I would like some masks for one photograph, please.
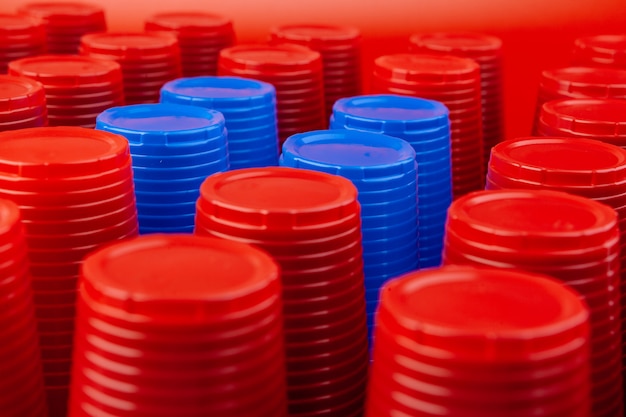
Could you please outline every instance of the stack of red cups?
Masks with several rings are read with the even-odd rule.
[[[67,1],[38,2],[28,3],[19,8],[18,12],[44,20],[47,37],[47,52],[53,54],[77,54],[81,37],[86,34],[106,31],[107,27],[104,11],[101,7],[87,3]]]
[[[196,234],[213,236],[255,245],[267,251],[280,265],[283,285],[289,416],[300,417],[354,417],[362,415],[369,358],[367,337],[359,207],[356,188],[347,179],[320,172],[288,168],[250,168],[212,175],[203,183],[197,205]]]
[[[451,126],[451,144],[453,197],[457,198],[472,191],[483,189],[484,184],[481,87],[480,70],[479,65],[471,59],[449,56],[410,54],[399,54],[379,57],[375,61],[372,87],[374,93],[407,95],[439,101],[448,107]]]
[[[567,192],[589,198],[612,207],[618,215],[621,237],[620,241],[621,263],[621,281],[622,337],[626,341],[626,150],[613,145],[594,140],[573,138],[522,138],[501,143],[493,148],[487,176],[486,188],[491,190],[502,189],[542,189]],[[622,354],[624,367],[626,368],[626,345],[623,344]]]
[[[124,104],[124,94],[121,69],[118,63],[80,56],[58,55],[43,55],[14,61],[9,64],[9,73],[13,75],[19,75],[31,78],[42,83],[45,91],[48,115],[48,125],[53,126],[77,126],[89,128],[95,127],[96,118],[100,113],[108,108]]]
[[[35,55],[43,54],[46,49],[46,35],[44,23],[40,20],[29,16],[8,14],[0,14],[0,74],[6,73],[8,63],[13,60]]]
[[[136,235],[138,230],[129,146],[125,138],[109,133],[75,127],[51,128],[42,127],[0,133],[0,197],[12,200],[20,207],[25,228],[34,289],[36,313],[42,352],[44,375],[51,417],[65,416],[70,375],[77,283],[80,265],[85,255],[106,243]]]
[[[47,115],[46,98],[43,86],[37,81],[24,77],[4,75],[0,75],[0,131],[13,130],[32,127],[39,127],[47,125]]]
[[[626,100],[608,99],[559,99],[546,102],[542,105],[537,122],[537,132],[540,136],[585,138],[590,139],[595,139],[621,147],[626,149]]]
[[[440,269],[411,273],[387,283],[382,290],[380,307],[378,311],[372,370],[369,384],[366,417],[417,417],[436,416],[463,417],[589,417],[589,311],[574,292],[549,277],[521,272],[469,267],[445,267]]]
[[[618,35],[599,35],[577,38],[574,43],[573,59],[574,65],[581,65],[597,67],[609,67],[626,69],[626,34],[620,34]]]
[[[330,117],[334,103],[339,99],[359,95],[361,91],[361,35],[358,28],[327,25],[314,25],[288,25],[272,28],[270,35],[272,42],[277,43],[284,42],[293,43],[305,46],[321,54],[323,65],[325,104],[326,117]]]
[[[534,121],[533,132],[537,134],[537,125],[542,105],[546,102],[558,99],[585,99],[589,98],[602,99],[626,99],[626,70],[610,68],[576,67],[567,67],[543,71],[540,79],[536,112]]]
[[[502,140],[504,136],[503,103],[503,93],[502,42],[498,37],[474,33],[444,33],[415,34],[410,37],[410,44],[411,52],[420,53],[433,53],[458,56],[472,59],[479,64],[482,87],[483,148],[483,163],[487,164],[491,148]]]
[[[86,258],[81,272],[76,327],[75,366],[72,373],[72,383],[70,417],[119,416],[184,417],[286,417],[286,401],[281,290],[278,267],[267,254],[248,245],[217,239],[185,235],[150,235],[115,244],[91,254]]]
[[[304,46],[290,44],[272,45],[259,45],[249,44],[223,49],[220,53],[218,64],[218,74],[250,78],[270,83],[276,88],[276,99],[279,139],[281,144],[291,135],[309,131],[322,129],[326,126],[324,97],[322,60],[320,54]]]
[[[93,58],[117,61],[120,65],[122,70],[125,99],[126,104],[154,103],[158,102],[161,88],[166,82],[181,77],[181,59],[178,41],[174,35],[161,32],[150,32],[148,33],[106,33],[86,35],[81,40],[80,50],[82,54]]]
[[[591,376],[592,416],[597,417],[613,417],[622,415],[622,369],[620,303],[620,267],[619,234],[617,215],[613,209],[590,199],[554,191],[521,190],[478,191],[457,200],[450,206],[443,252],[444,264],[484,265],[508,269],[519,269],[553,276],[576,291],[589,307],[591,328]]]
[[[38,339],[32,288],[24,231],[21,221],[19,208],[9,200],[0,200],[0,338],[3,342],[0,346],[0,374],[3,378],[0,382],[0,409],[3,417],[48,417],[43,379],[40,348]]]
[[[156,14],[145,22],[145,31],[167,31],[175,34],[179,42],[181,53],[182,75],[186,77],[209,75],[216,75],[219,52],[223,49],[233,45],[235,37],[232,21],[223,17],[212,14],[200,12],[171,12]]]

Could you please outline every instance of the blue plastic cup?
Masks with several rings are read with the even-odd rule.
[[[449,112],[445,105],[439,102],[420,98],[396,95],[365,95],[337,100],[334,106],[331,121],[331,129],[344,129],[353,131],[378,132],[403,139],[412,145],[416,153],[416,160],[419,166],[417,195],[419,212],[431,216],[439,212],[445,213],[452,201],[451,146]],[[427,232],[420,217],[419,231],[420,237]],[[437,224],[436,230],[443,230],[445,219]]]
[[[183,78],[166,83],[161,90],[161,102],[198,106],[219,111],[224,115],[228,133],[229,147],[240,149],[249,149],[249,153],[245,155],[235,152],[230,156],[230,163],[231,169],[277,165],[279,153],[276,108],[276,90],[271,84],[255,80],[237,77],[213,76],[201,76],[203,77]]]
[[[404,140],[376,133],[344,130],[322,130],[293,135],[283,143],[282,155],[278,163],[283,166],[321,171],[341,176],[351,180],[358,190],[361,206],[365,287],[370,288],[369,276],[380,282],[380,276],[388,277],[396,276],[417,268],[417,168],[414,149]],[[401,188],[401,193],[393,192]],[[368,230],[374,231],[370,237]]]
[[[198,107],[169,104],[143,104],[110,108],[97,117],[96,129],[112,132],[124,136],[129,141],[132,158],[140,233],[156,232],[169,233],[187,232],[193,230],[195,210],[194,202],[198,198],[200,185],[209,175],[229,169],[227,140],[224,117],[219,112]]]
[[[409,221],[416,222],[417,214],[417,205],[415,183],[416,167],[413,150],[405,141],[380,134],[355,132],[336,130],[323,130],[294,135],[285,142],[280,164],[284,166],[317,170],[343,176],[351,180],[359,192],[363,225],[364,245],[367,240],[368,221],[373,217],[384,216],[384,220],[377,219],[376,226],[390,228],[396,225],[403,225]],[[391,190],[399,187],[406,187],[406,194],[398,199],[394,193],[385,194],[382,190]],[[363,202],[360,194],[364,186],[364,195],[368,201]],[[366,266],[368,254],[366,250],[363,255]],[[371,198],[371,204],[369,197],[378,194],[379,198]],[[392,183],[385,187],[386,180]]]

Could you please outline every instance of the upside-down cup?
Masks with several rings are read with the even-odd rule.
[[[66,416],[71,360],[72,344],[67,342],[74,329],[76,291],[79,268],[85,255],[107,243],[137,235],[135,200],[132,185],[132,172],[128,142],[122,137],[104,132],[75,127],[52,127],[27,129],[0,133],[0,196],[13,201],[20,207],[26,235],[34,295],[36,316],[38,325],[49,411],[51,416]]]
[[[1,243],[0,258],[1,265],[0,272],[0,334],[3,341],[0,351],[0,369],[3,376],[0,385],[0,406],[7,417],[29,416],[36,417],[48,417],[40,347],[35,314],[32,285],[24,229],[20,221],[21,217],[18,206],[11,201],[2,199],[0,203],[0,239]]]
[[[540,111],[537,127],[538,136],[553,136],[595,139],[621,147],[626,149],[626,118],[624,114],[626,107],[626,100],[608,99],[555,99],[543,104]]]
[[[449,416],[509,416],[522,417],[537,413],[547,416],[573,416],[582,417],[590,415],[589,358],[590,342],[589,311],[577,294],[554,279],[537,274],[488,268],[449,267],[411,273],[389,282],[383,287],[380,307],[376,319],[377,324],[372,369],[368,388],[367,417],[381,417],[395,414],[414,417],[432,415],[434,410]]]
[[[159,103],[157,104],[143,104],[111,108],[98,115],[96,129],[122,135],[128,140],[132,157],[137,208],[140,233],[191,233],[194,226],[195,203],[199,195],[199,188],[205,178],[217,172],[226,171],[229,167],[226,134],[224,118],[219,112],[198,107]]]
[[[104,11],[101,7],[90,3],[67,1],[51,1],[49,2],[29,2],[18,8],[19,12],[42,20],[45,24],[45,31],[47,36],[46,43],[47,52],[53,54],[78,54],[81,36],[90,33],[106,31],[107,27]]]
[[[283,166],[320,171],[345,177],[351,181],[359,192],[358,198],[361,208],[363,259],[366,291],[376,291],[386,280],[418,268],[417,174],[417,166],[415,160],[415,152],[409,143],[401,139],[377,133],[338,129],[315,131],[292,136],[284,144],[279,164]],[[371,314],[368,318],[368,328],[371,334],[373,323]],[[377,300],[372,300],[367,311],[374,309]]]
[[[419,249],[419,268],[438,266],[441,261],[441,253],[445,220],[445,213],[452,199],[450,142],[450,130],[449,111],[442,103],[430,100],[389,94],[390,95],[369,95],[340,99],[335,104],[331,118],[331,129],[341,129],[382,133],[406,140],[414,148],[419,169],[417,181],[418,217],[439,214],[438,218],[425,222],[418,221]],[[378,196],[379,201],[385,201]]]
[[[216,77],[206,76],[179,79],[167,83],[161,90],[161,103],[167,103],[192,105],[218,111],[223,114],[228,134],[228,145],[230,168],[235,169],[278,165],[278,137],[276,113],[276,90],[271,84],[246,78],[222,76]]]
[[[361,34],[357,28],[341,26],[316,24],[295,24],[275,27],[270,30],[270,40],[274,43],[291,43],[305,46],[320,53],[323,61],[325,104],[326,116],[331,115],[333,105],[338,99],[355,96],[361,93]]]
[[[152,415],[223,416],[286,416],[285,361],[284,353],[281,286],[278,267],[267,254],[251,246],[226,240],[188,235],[164,235],[154,234],[111,245],[88,256],[82,268],[78,304],[75,361],[72,377],[70,417],[91,416],[95,410],[121,416],[131,416],[139,412]],[[138,356],[130,358],[125,351],[137,352]],[[102,361],[116,365],[102,367]],[[135,370],[131,373],[125,371],[130,366]]]
[[[118,33],[99,33],[86,35],[81,39],[80,54],[96,58],[115,61],[120,65],[122,70],[125,99],[126,104],[154,103],[158,102],[160,88],[167,82],[182,76],[180,50],[178,41],[175,35],[165,32],[122,32]]]
[[[116,63],[82,56],[62,55],[43,55],[14,61],[9,64],[9,73],[30,78],[40,82],[43,86],[45,91],[49,125],[54,126],[76,126],[93,128],[95,124],[95,117],[101,112],[110,107],[124,104],[124,98],[121,67]]]
[[[534,125],[534,129],[536,133],[538,120],[543,103],[551,100],[562,99],[626,99],[626,68],[611,68],[586,66],[573,66],[543,71],[541,74]]]
[[[218,75],[246,77],[266,82],[272,84],[276,90],[276,101],[279,139],[281,144],[290,136],[294,134],[323,128],[326,124],[325,115],[323,66],[320,53],[300,45],[286,44],[274,45],[252,44],[243,44],[223,49],[220,53],[218,64]]]
[[[43,85],[37,81],[26,77],[7,75],[0,75],[0,131],[13,130],[30,127],[41,127],[47,125],[47,115],[46,98]]]
[[[616,146],[591,139],[538,137],[536,138],[524,138],[503,142],[493,148],[487,179],[487,189],[543,189],[567,192],[589,198],[605,204],[615,209],[619,220],[620,233],[621,285],[623,294],[624,278],[626,274],[626,223],[624,219],[626,215],[625,205],[626,195],[624,188],[626,184],[626,151]],[[626,299],[622,293],[622,311],[626,305]],[[626,327],[626,322],[622,319],[622,328]]]
[[[417,53],[433,53],[445,55],[452,55],[472,59],[479,64],[480,70],[482,91],[483,143],[483,161],[486,166],[491,148],[503,139],[504,133],[503,98],[502,94],[503,86],[502,78],[503,74],[502,61],[502,41],[496,37],[479,33],[445,32],[437,32],[433,33],[415,34],[410,37],[410,51]]]
[[[449,208],[444,248],[444,264],[457,264],[494,266],[507,269],[519,269],[553,276],[579,293],[580,298],[589,306],[591,331],[591,386],[593,415],[608,416],[622,414],[622,376],[615,368],[620,368],[622,354],[621,343],[619,233],[616,211],[607,206],[586,198],[555,191],[529,190],[500,190],[476,192],[454,202]]]
[[[368,357],[359,208],[356,188],[347,179],[320,172],[277,167],[240,169],[211,176],[203,183],[197,205],[195,233],[252,244],[268,252],[280,266],[283,289],[285,328],[288,403],[290,415],[304,416],[314,412],[329,416],[340,416],[340,410],[351,415],[362,411]]]
[[[480,66],[471,59],[446,55],[424,54],[396,54],[379,57],[375,60],[372,83],[372,92],[379,94],[399,94],[439,101],[449,109],[449,114],[451,133],[451,143],[453,198],[457,198],[469,192],[484,188],[483,141]]]
[[[182,75],[186,77],[217,75],[217,65],[219,53],[222,49],[229,47],[234,43],[235,37],[232,21],[222,16],[198,11],[175,11],[155,14],[146,21],[144,27],[146,31],[166,31],[175,34],[180,44],[181,55]]]
[[[618,35],[597,35],[577,38],[574,42],[573,55],[573,61],[574,65],[581,65],[599,67],[626,68],[626,36],[622,34]]]
[[[10,61],[23,58],[30,56],[43,54],[46,50],[46,34],[44,22],[36,18],[19,14],[10,14],[0,13],[0,74],[6,73],[8,64]]]

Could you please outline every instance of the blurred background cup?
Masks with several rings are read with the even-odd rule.
[[[626,35],[622,34],[617,34],[607,35],[603,34],[581,37],[577,38],[574,42],[574,46],[572,54],[572,60],[575,65],[584,65],[596,67],[609,67],[626,69]]]
[[[290,136],[294,134],[324,128],[326,124],[325,113],[323,64],[320,53],[314,51],[304,46],[289,44],[272,45],[254,44],[241,44],[221,50],[218,62],[218,75],[247,77],[272,84],[276,90],[278,129],[279,139],[281,144]]]
[[[6,74],[8,63],[14,60],[45,53],[46,49],[46,34],[44,22],[39,19],[29,16],[18,14],[0,13],[0,74]]]
[[[372,81],[372,92],[378,94],[394,94],[405,95],[438,101],[448,107],[451,126],[451,143],[453,198],[457,198],[470,192],[479,190],[484,188],[482,109],[480,67],[474,60],[449,55],[421,54],[397,54],[381,56],[375,60]]]
[[[180,50],[178,41],[175,35],[167,32],[116,32],[114,33],[100,33],[88,35],[81,37],[80,54],[95,58],[116,61],[122,67],[125,104],[158,103],[160,89],[167,82],[182,76]]]
[[[197,11],[173,11],[154,14],[146,20],[144,27],[146,31],[165,31],[175,34],[179,42],[181,54],[182,76],[187,77],[217,75],[217,64],[220,50],[232,46],[235,40],[235,35],[232,21],[225,17],[214,14]]]
[[[47,125],[47,117],[46,96],[44,90],[43,85],[37,81],[26,77],[6,75],[0,75],[0,131],[5,131],[33,127],[41,127]]]
[[[78,53],[81,37],[86,34],[106,31],[107,25],[103,8],[94,4],[75,1],[43,1],[39,2],[28,2],[17,9],[19,13],[40,19],[44,22],[46,35],[46,51],[51,54],[74,54]]]
[[[533,134],[537,134],[537,126],[542,106],[545,102],[558,99],[626,99],[626,69],[596,67],[573,66],[542,71],[540,78],[535,117],[533,127]]]
[[[420,33],[410,36],[410,52],[458,56],[471,59],[477,62],[480,68],[482,102],[483,154],[483,163],[487,164],[491,148],[504,138],[503,101],[503,64],[502,41],[497,37],[480,33],[462,32],[435,32],[431,33]]]
[[[44,86],[48,116],[48,125],[53,126],[76,126],[90,128],[94,128],[96,116],[107,108],[124,104],[124,94],[122,76],[122,71],[117,63],[88,57],[65,55],[42,55],[9,62],[9,74],[19,76],[28,77],[40,82]]]
[[[323,63],[325,106],[325,113],[327,117],[331,114],[333,105],[338,99],[359,95],[361,91],[361,34],[359,28],[324,24],[294,24],[274,27],[270,29],[270,42],[275,44],[284,43],[291,43],[305,46],[320,53]]]

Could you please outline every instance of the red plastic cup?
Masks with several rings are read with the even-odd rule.
[[[217,63],[220,50],[232,46],[236,37],[231,20],[218,15],[201,12],[182,11],[176,12],[160,13],[152,16],[145,23],[145,31],[166,31],[174,33],[177,37],[180,45],[182,69],[182,76],[188,77],[217,74]]]
[[[80,56],[58,55],[43,55],[14,61],[9,64],[9,74],[27,77],[38,81],[43,84],[46,94],[49,124],[53,126],[70,126],[95,127],[95,118],[101,112],[112,106],[118,106],[124,103],[121,68],[117,63]]]
[[[339,99],[359,95],[361,91],[361,34],[357,28],[331,25],[304,24],[300,25],[287,25],[271,28],[270,33],[270,40],[273,44],[288,43],[302,45],[320,53],[322,58],[323,64],[325,103],[325,112],[328,117],[331,113],[334,103]]]
[[[501,143],[493,148],[488,173],[487,189],[544,189],[567,192],[590,198],[613,207],[619,215],[620,224],[624,218],[623,184],[626,183],[626,150],[610,144],[588,139],[570,138],[536,137],[538,138],[521,138]]]
[[[35,417],[48,417],[47,410],[40,350],[36,324],[34,304],[27,255],[25,236],[18,205],[6,200],[0,200],[0,241],[1,249],[0,280],[0,334],[3,342],[0,348],[0,373],[2,377],[0,384],[0,407],[3,416],[12,417],[30,416]]]
[[[17,125],[21,127],[41,127],[47,125],[47,117],[46,98],[43,85],[37,81],[25,77],[6,75],[0,75],[0,131],[11,130]],[[22,126],[25,124],[29,126]]]
[[[331,407],[357,409],[362,406],[363,388],[358,390],[367,374],[367,337],[359,208],[355,186],[347,179],[320,172],[287,168],[253,168],[212,175],[202,184],[197,207],[195,233],[253,244],[267,251],[281,267],[284,307],[289,413],[295,416],[307,415],[303,403],[309,404],[307,411],[311,412]],[[320,400],[322,393],[328,397]]]
[[[240,76],[255,79],[273,84],[276,89],[279,138],[281,143],[294,134],[309,131],[322,129],[326,126],[323,85],[324,81],[321,54],[303,46],[290,44],[273,45],[249,44],[235,46],[221,50],[218,62],[218,75]],[[308,90],[302,94],[298,99],[293,101],[294,82],[307,86]]]
[[[575,65],[582,65],[598,67],[626,68],[626,35],[598,35],[586,37],[582,37],[575,40],[573,52],[573,61]]]
[[[520,190],[499,190],[473,193],[454,202],[448,212],[443,257],[444,264],[462,264],[492,266],[527,270],[532,272],[549,274],[578,291],[581,298],[589,304],[591,328],[591,359],[595,365],[591,367],[592,383],[592,411],[598,415],[613,415],[602,413],[605,403],[621,402],[622,380],[620,373],[604,371],[601,365],[622,356],[619,328],[621,322],[618,284],[619,280],[619,231],[617,223],[617,215],[613,209],[590,199],[554,191]],[[616,329],[611,335],[607,344],[607,327]],[[580,270],[589,268],[596,272],[590,274]],[[595,277],[597,287],[589,282]],[[583,277],[589,278],[585,283],[579,282]]]
[[[132,189],[132,172],[128,142],[122,137],[110,133],[75,127],[51,127],[28,129],[0,133],[0,196],[15,201],[21,209],[26,233],[39,329],[43,335],[52,332],[73,332],[75,305],[71,294],[76,294],[76,282],[81,262],[86,254],[112,241],[136,236],[138,229]],[[53,385],[46,383],[50,415],[62,415],[67,399],[53,397],[69,382],[69,373],[44,372],[45,381],[54,381]],[[54,339],[46,338],[44,359],[71,361],[71,350],[65,338],[63,345],[54,344]],[[69,196],[66,202],[64,192]],[[35,190],[41,190],[38,196]]]
[[[626,149],[626,100],[604,99],[558,99],[549,101],[543,104],[540,111],[537,127],[537,133],[541,136],[574,137],[600,140]]]
[[[158,102],[161,86],[166,83],[181,76],[181,58],[179,44],[175,35],[163,32],[147,32],[143,33],[102,33],[86,35],[81,39],[80,54],[100,59],[117,61],[120,65],[122,70],[126,104],[151,103]]]
[[[225,240],[185,235],[150,235],[109,246],[88,256],[82,268],[71,393],[70,416],[88,416],[92,408],[121,416],[130,416],[135,414],[204,416],[208,415],[239,416],[243,415],[286,416],[284,359],[279,275],[278,268],[268,255],[250,246]],[[125,354],[129,349],[142,354],[133,358]],[[130,373],[124,371],[129,365],[137,371]],[[118,366],[102,366],[102,360]],[[215,279],[206,280],[207,270]],[[259,310],[258,314],[250,316],[250,310]],[[251,326],[257,328],[253,333],[247,329]],[[237,360],[230,364],[230,356]],[[244,322],[239,317],[249,317]]]
[[[450,109],[452,166],[453,197],[457,198],[467,193],[484,188],[483,155],[483,143],[480,68],[476,62],[470,59],[445,55],[423,54],[397,54],[378,57],[375,61],[372,83],[373,93],[401,94],[440,101]]]
[[[541,75],[533,131],[537,133],[538,120],[542,105],[547,101],[559,99],[626,99],[626,69],[590,67],[568,67],[543,71]]]
[[[519,417],[537,414],[549,416],[588,416],[590,403],[589,370],[589,312],[576,293],[556,281],[545,276],[513,271],[467,267],[445,267],[440,269],[411,273],[389,282],[382,288],[380,306],[377,315],[372,369],[369,382],[366,417],[395,415],[424,416],[438,414],[458,417],[471,416],[512,416]]]
[[[626,150],[613,145],[595,140],[587,139],[555,137],[530,137],[510,140],[497,145],[492,149],[488,175],[494,188],[516,188],[509,186],[496,187],[500,181],[515,180],[528,184],[528,189],[533,186],[576,194],[594,190],[599,193],[594,196],[607,198],[620,195],[621,184],[626,180]]]
[[[18,8],[18,12],[44,20],[47,34],[47,52],[53,54],[77,54],[81,36],[88,33],[104,32],[107,28],[104,11],[101,7],[89,3],[73,2],[36,2],[28,3]]]
[[[620,232],[620,257],[621,261],[620,274],[623,280],[626,275],[626,213],[623,209],[623,192],[626,181],[626,150],[610,144],[594,140],[574,138],[523,138],[501,143],[493,148],[488,174],[487,189],[542,189],[562,191],[590,198],[613,207],[618,215]],[[596,279],[590,279],[586,282],[581,281],[583,271],[577,269],[578,280],[572,283],[581,293],[587,293],[590,289],[585,285],[592,285],[597,282],[603,282]],[[597,263],[597,274],[602,274],[604,268],[603,263]],[[626,329],[626,320],[621,319],[622,332]],[[620,302],[623,311],[626,305],[625,301]],[[615,288],[621,287],[617,281]],[[584,284],[585,289],[578,287]]]
[[[0,14],[0,74],[6,73],[7,69],[8,63],[13,60],[35,55],[43,54],[46,50],[46,35],[44,23],[40,20],[32,17],[14,14]]]
[[[502,85],[502,42],[498,37],[474,33],[441,33],[414,34],[410,38],[410,51],[416,53],[424,53],[446,55],[452,55],[472,59],[479,64],[482,86],[483,148],[483,163],[487,164],[491,148],[502,140],[504,133]]]

